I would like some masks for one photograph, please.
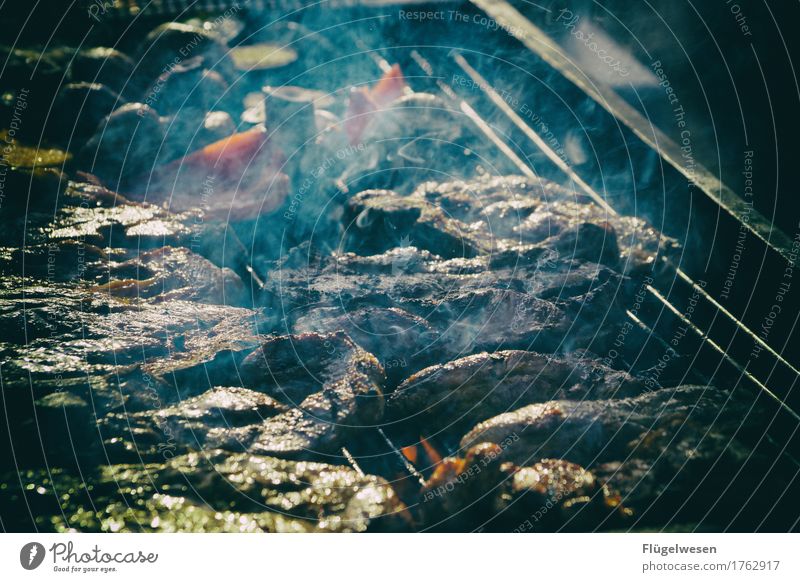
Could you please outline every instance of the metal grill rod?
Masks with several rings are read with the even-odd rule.
[[[646,144],[691,182],[722,209],[751,232],[755,236],[788,261],[792,262],[792,241],[783,231],[773,225],[762,215],[746,204],[742,198],[698,162],[691,172],[681,164],[681,149],[676,143],[646,120],[639,111],[630,105],[613,90],[593,81],[560,51],[558,45],[543,31],[531,22],[505,0],[469,0],[479,9],[492,18],[510,34],[576,86],[631,130]]]
[[[462,70],[470,76],[475,83],[511,120],[527,136],[551,159],[555,158],[559,163],[555,164],[573,180],[595,201],[601,203],[602,207],[614,215],[619,215],[606,201],[572,170],[541,137],[520,118],[497,93],[484,77],[467,62],[463,55],[455,53],[453,58]],[[760,337],[720,304],[687,274],[670,260],[665,258],[664,263],[674,270],[681,279],[687,283],[716,309],[731,321],[748,336],[764,348],[775,358],[793,372],[795,376],[800,377],[800,371],[783,357]],[[800,421],[800,416],[795,412],[779,397],[731,357],[703,332],[699,330],[701,338],[733,364],[735,368],[743,373],[784,407],[796,418]],[[685,322],[689,321],[661,294],[651,287],[651,293],[673,313]]]
[[[800,416],[786,402],[749,372],[746,368],[730,357],[722,347],[709,337],[707,333],[702,330],[687,318],[676,308],[657,290],[648,284],[647,289],[655,296],[676,316],[705,342],[721,355],[729,362],[745,377],[756,385],[796,420],[800,423]]]
[[[494,104],[505,113],[522,132],[563,172],[572,180],[581,187],[584,192],[606,211],[613,215],[619,214],[606,202],[606,200],[578,175],[530,126],[523,121],[520,117],[508,104],[467,61],[459,52],[455,51],[451,54],[454,60],[477,84],[483,92],[487,94]]]

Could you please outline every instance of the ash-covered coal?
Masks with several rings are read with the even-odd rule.
[[[533,403],[563,399],[586,400],[601,400],[639,395],[647,390],[644,380],[628,373],[610,368],[597,358],[590,355],[573,352],[564,356],[550,355],[527,351],[510,350],[491,353],[483,353],[427,368],[409,377],[393,393],[388,403],[388,418],[393,421],[424,426],[429,435],[441,430],[452,430],[454,426],[467,424],[469,428],[480,420]]]
[[[676,246],[675,241],[664,236],[640,219],[613,215],[595,205],[590,199],[544,179],[529,179],[519,176],[497,177],[484,176],[470,181],[426,182],[406,197],[390,191],[366,191],[351,199],[348,206],[348,248],[364,254],[382,251],[399,245],[401,240],[412,240],[421,248],[447,258],[469,258],[481,254],[499,255],[505,259],[509,252],[526,256],[545,248],[555,250],[565,255],[601,263],[625,272],[641,270],[653,265],[659,255],[668,255]]]
[[[772,463],[766,454],[752,452],[764,411],[753,402],[709,386],[684,386],[648,392],[636,397],[601,400],[557,400],[530,405],[482,422],[464,436],[461,443],[462,454],[445,460],[434,472],[422,492],[421,505],[431,528],[450,530],[483,529],[498,531],[584,531],[638,527],[667,523],[704,523],[709,527],[721,527],[737,517],[742,497],[751,495]],[[706,502],[709,498],[718,500],[711,508]]]
[[[378,255],[362,257],[350,254],[335,256],[309,268],[281,269],[268,282],[269,304],[283,320],[286,329],[298,331],[323,331],[327,329],[343,329],[381,360],[394,381],[433,363],[480,351],[516,348],[553,352],[581,347],[606,348],[612,336],[613,328],[624,316],[617,302],[621,281],[618,275],[604,266],[572,260],[556,260],[541,264],[539,268],[490,268],[488,257],[446,260],[411,247],[402,247]],[[606,328],[598,329],[597,321],[606,322]]]

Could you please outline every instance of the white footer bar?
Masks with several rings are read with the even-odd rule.
[[[754,580],[800,580],[800,537],[792,534],[534,534],[515,535],[467,534],[284,535],[210,534],[89,534],[68,535],[0,534],[0,571],[4,580],[93,579],[138,581],[179,576],[181,581],[218,579],[227,582],[252,579],[254,573],[262,580],[374,581],[383,577],[420,581],[442,578],[459,580],[494,579],[522,575],[531,580],[554,575],[577,581],[581,575],[612,577],[615,582],[629,580]]]

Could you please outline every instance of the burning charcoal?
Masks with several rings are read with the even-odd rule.
[[[145,300],[151,299],[158,302],[176,299],[206,303],[229,304],[241,304],[245,296],[244,286],[240,278],[230,269],[221,269],[202,257],[184,248],[165,247],[142,253],[135,258],[115,265],[109,269],[111,281],[93,289],[115,297]]]
[[[247,356],[239,368],[242,381],[250,388],[261,391],[293,408],[287,412],[261,422],[249,448],[252,453],[294,458],[311,458],[336,455],[345,438],[379,422],[382,418],[384,406],[382,388],[385,378],[383,370],[375,357],[358,347],[344,333],[326,334],[310,334],[282,336],[265,341],[260,349]]]
[[[419,506],[425,526],[434,530],[457,531],[468,531],[482,526],[481,515],[484,521],[491,516],[491,503],[488,511],[482,506],[487,504],[487,494],[498,488],[507,477],[498,470],[499,446],[489,443],[485,443],[474,447],[465,453],[464,458],[448,457],[438,463],[432,475],[425,483],[420,493],[420,502]]]
[[[2,510],[6,529],[31,528],[30,515],[21,507],[32,507],[38,530],[101,532],[335,532],[401,530],[408,527],[406,510],[389,484],[379,477],[360,474],[349,468],[318,463],[286,461],[269,457],[210,450],[171,458],[161,463],[101,466],[91,477],[90,490],[86,488],[83,479],[58,470],[33,472],[24,476],[24,489],[15,487],[5,495]]]
[[[594,475],[579,465],[558,459],[544,459],[530,466],[518,467],[509,464],[501,465],[500,469],[508,476],[499,495],[495,493],[494,515],[488,525],[488,529],[499,531],[589,531],[601,528],[608,529],[620,527],[630,515],[630,511],[619,504],[618,497],[610,493]]]
[[[361,139],[363,132],[373,120],[380,117],[374,113],[404,95],[408,89],[405,79],[399,65],[395,64],[391,69],[384,74],[375,86],[368,88],[364,87],[352,90],[344,123],[344,129],[352,145],[358,143]]]
[[[75,56],[70,69],[72,81],[81,81],[91,83],[99,83],[107,86],[120,95],[134,95],[138,89],[130,84],[135,67],[135,62],[125,54],[113,48],[101,47],[96,47],[79,51]]]
[[[215,387],[199,395],[185,400],[177,404],[154,411],[150,410],[133,414],[117,413],[108,414],[100,423],[100,432],[106,436],[105,448],[112,459],[132,462],[143,459],[157,460],[168,448],[171,456],[197,450],[218,448],[238,452],[246,451],[249,444],[258,433],[259,424],[268,418],[287,412],[289,408],[262,393],[239,387]]]
[[[202,108],[190,107],[183,107],[174,116],[161,118],[165,133],[160,157],[161,161],[168,162],[179,160],[197,150],[232,136],[235,132],[235,127],[231,128],[223,119],[217,116],[217,120],[223,124],[209,127],[208,115],[212,115]],[[161,170],[156,168],[153,175],[148,177],[152,179],[154,175],[158,179]],[[232,122],[231,117],[227,113],[221,112],[227,119]],[[159,196],[162,194],[154,192],[150,194]]]
[[[159,26],[148,34],[141,46],[136,72],[137,78],[153,80],[162,73],[191,58],[201,58],[204,68],[216,71],[226,79],[235,79],[234,68],[227,53],[228,49],[215,35],[199,27],[175,22],[168,22]]]
[[[124,100],[116,93],[104,85],[97,83],[80,82],[82,83],[71,83],[63,87],[59,93],[55,106],[57,111],[70,111],[76,114],[69,116],[55,116],[52,125],[48,129],[54,139],[63,144],[72,143],[83,144],[93,133],[101,121],[114,110],[125,104]]]
[[[490,250],[481,240],[473,236],[468,225],[449,217],[441,210],[417,196],[402,197],[389,190],[367,190],[349,200],[346,219],[349,238],[347,248],[362,254],[379,253],[400,245],[402,240],[413,240],[415,245],[445,258],[472,257],[481,252]]]
[[[251,350],[258,345],[256,327],[265,323],[258,313],[247,309],[170,300],[153,303],[114,298],[105,293],[91,292],[80,287],[7,277],[11,287],[0,295],[0,347],[4,354],[3,376],[6,404],[11,409],[20,406],[30,406],[30,397],[38,399],[54,392],[67,392],[91,402],[98,417],[123,403],[131,412],[150,407],[153,397],[166,401],[202,391],[204,385],[200,381],[163,385],[159,379],[184,370],[212,363],[218,355]],[[14,418],[31,418],[29,413]]]
[[[408,346],[404,366],[390,372],[390,387],[402,371],[408,375],[430,364],[453,359],[479,351],[518,348],[555,352],[594,345],[597,351],[606,345],[614,332],[613,322],[621,322],[624,316],[616,302],[620,284],[619,277],[607,268],[578,261],[544,260],[535,268],[516,266],[490,269],[486,258],[444,260],[414,247],[400,247],[379,255],[360,257],[349,253],[336,256],[305,269],[279,268],[268,282],[273,309],[285,314],[288,329],[306,330],[343,329],[384,362],[397,359],[392,347],[383,346],[386,330],[397,330],[400,345]],[[368,317],[386,324],[372,326],[364,320]],[[597,321],[607,322],[599,331]]]
[[[224,109],[232,105],[228,84],[218,72],[204,68],[203,58],[196,57],[179,63],[157,77],[145,92],[145,99],[148,105],[157,109],[162,115],[171,116],[180,114],[182,110],[200,111],[204,114],[215,108]]]
[[[158,157],[164,138],[164,133],[158,113],[146,105],[139,103],[130,103],[119,108],[105,118],[99,125],[94,134],[78,155],[78,162],[84,170],[101,177],[110,187],[117,189],[131,185],[133,181],[147,177],[158,163]]]
[[[660,449],[646,446],[656,436],[675,440],[671,446],[675,446],[687,435],[696,434],[694,429],[725,435],[720,442],[733,438],[749,411],[748,406],[723,391],[708,386],[682,386],[677,388],[666,388],[629,398],[609,400],[557,400],[527,406],[513,412],[505,413],[479,424],[463,437],[460,445],[465,449],[482,441],[498,443],[517,437],[503,452],[503,458],[522,464],[538,458],[560,457],[590,468],[596,464],[630,458],[653,459],[660,454]],[[700,444],[687,441],[685,452]]]
[[[483,443],[468,449],[463,458],[446,458],[436,469],[421,491],[420,508],[426,528],[448,531],[465,531],[476,530],[525,532],[530,531],[586,531],[597,528],[601,524],[610,527],[618,526],[624,513],[616,508],[618,503],[594,476],[579,465],[556,459],[544,459],[529,466],[522,467],[499,461],[503,449],[498,444]]]
[[[619,398],[639,395],[646,390],[644,382],[630,374],[612,369],[589,354],[573,354],[562,356],[545,355],[533,352],[510,350],[490,354],[482,353],[428,368],[411,376],[398,387],[387,402],[387,417],[391,420],[417,423],[427,434],[465,424],[471,424],[509,410],[514,410],[528,404],[558,399],[574,400]]]
[[[130,194],[133,198],[162,203],[175,212],[201,210],[207,219],[229,222],[255,219],[259,216],[273,212],[282,205],[288,193],[288,177],[279,171],[281,154],[267,138],[266,130],[262,127],[255,127],[249,130],[224,138],[171,163],[159,167],[136,184],[131,184]]]

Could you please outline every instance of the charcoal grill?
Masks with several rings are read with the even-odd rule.
[[[390,62],[400,64],[413,90],[436,93],[470,121],[494,151],[496,166],[509,172],[554,179],[586,194],[610,214],[636,214],[682,243],[684,253],[676,260],[662,257],[646,290],[646,299],[638,313],[626,312],[633,323],[651,334],[648,348],[659,354],[670,348],[666,339],[680,326],[688,330],[680,350],[693,353],[688,381],[751,391],[757,399],[771,403],[775,412],[760,446],[776,451],[781,471],[792,479],[800,472],[798,433],[800,426],[800,396],[795,388],[800,374],[796,338],[791,334],[800,317],[796,289],[791,290],[782,304],[782,326],[774,328],[766,339],[758,333],[775,295],[775,281],[795,267],[797,233],[786,234],[743,201],[742,196],[698,163],[690,171],[682,162],[680,145],[648,121],[642,113],[610,88],[592,79],[565,55],[560,46],[509,2],[493,0],[447,3],[445,7],[498,24],[471,32],[469,47],[434,22],[420,22],[404,29],[402,46],[376,46],[358,29],[389,20],[381,17],[394,2],[334,0],[324,8],[341,8],[343,16],[327,15],[332,22],[352,17],[352,10],[368,11],[368,22],[358,21],[339,37],[342,51],[373,68],[362,73],[369,80],[388,70]],[[537,103],[537,110],[568,111],[604,145],[594,161],[577,167],[566,161],[513,103]],[[390,430],[375,429],[375,438],[360,450],[343,450],[343,455],[356,470],[381,474],[390,480],[404,479],[418,488],[428,468],[413,466],[395,444]],[[192,11],[221,11],[237,3],[220,0],[117,1],[104,9],[104,15],[116,19],[185,14]],[[725,301],[718,297],[739,229],[746,230],[749,237],[740,262],[761,268],[754,281],[749,273],[739,273],[736,286]],[[303,8],[291,0],[241,0],[240,4],[251,14],[266,13],[277,15],[318,8]],[[610,180],[602,171],[607,167],[616,169]],[[497,47],[504,47],[500,59],[493,56]],[[640,168],[648,168],[649,178],[639,175]],[[453,79],[469,79],[469,88]],[[694,303],[691,318],[686,315],[690,302]],[[636,361],[624,362],[634,368]]]

